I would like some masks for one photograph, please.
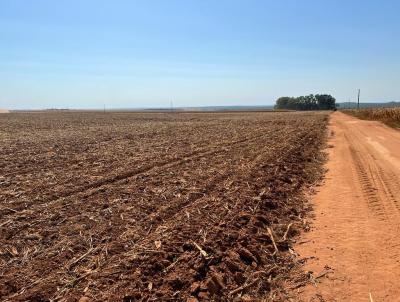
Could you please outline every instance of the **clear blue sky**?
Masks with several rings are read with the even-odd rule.
[[[285,95],[293,96],[319,92],[333,94],[340,102],[356,97],[356,88],[362,88],[362,101],[400,100],[400,1],[313,0],[181,0],[106,1],[96,0],[0,0],[0,107],[13,108],[42,108],[57,107],[80,108],[123,107],[140,107],[169,106],[171,100],[178,106],[231,105],[251,105],[272,104],[277,97]]]

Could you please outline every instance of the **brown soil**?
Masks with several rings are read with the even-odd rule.
[[[310,285],[298,292],[299,300],[308,301],[399,301],[400,293],[400,168],[400,132],[390,128],[378,122],[365,121],[337,112],[332,115],[330,126],[331,135],[329,153],[328,171],[325,182],[314,199],[315,219],[311,232],[305,234],[295,248],[307,261],[306,268],[313,272],[315,285]]]
[[[230,301],[234,300],[253,301],[261,297],[271,300],[285,300],[284,281],[290,277],[296,259],[290,249],[293,238],[304,225],[305,204],[303,189],[313,183],[320,175],[320,148],[324,141],[327,118],[326,113],[227,113],[197,114],[111,113],[65,113],[8,114],[0,117],[0,298],[4,301],[76,301],[82,297],[88,297],[89,301]]]

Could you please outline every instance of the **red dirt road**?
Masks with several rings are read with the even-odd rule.
[[[298,243],[296,250],[302,257],[307,259],[306,269],[313,272],[316,286],[309,285],[301,290],[300,301],[400,301],[400,151],[400,132],[378,122],[362,121],[338,112],[332,115],[330,125],[328,173],[325,182],[320,188],[313,201],[315,214],[312,231],[304,235],[302,241]]]

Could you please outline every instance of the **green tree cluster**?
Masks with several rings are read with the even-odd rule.
[[[301,110],[332,110],[336,108],[336,102],[335,98],[330,95],[325,94],[317,95],[311,94],[307,96],[293,97],[280,97],[276,102],[275,109],[280,109]]]

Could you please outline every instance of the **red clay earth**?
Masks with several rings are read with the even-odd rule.
[[[2,301],[76,301],[83,297],[89,301],[247,301],[256,299],[285,300],[288,294],[284,285],[291,276],[296,260],[290,248],[294,237],[304,225],[303,219],[307,209],[303,191],[321,176],[321,153],[328,117],[326,113],[135,113],[64,113],[12,113],[0,116],[0,296]]]

